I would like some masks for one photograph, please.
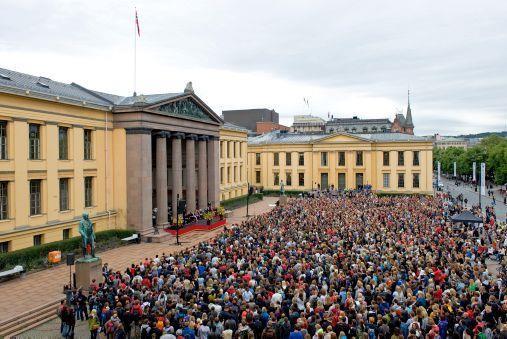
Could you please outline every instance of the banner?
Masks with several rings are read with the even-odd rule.
[[[481,195],[486,195],[485,184],[485,167],[485,163],[481,163],[481,171],[480,175],[481,183],[481,192],[480,190]]]
[[[456,177],[457,176],[456,172],[456,168],[457,168],[456,162],[454,162],[453,165],[453,176]]]
[[[473,182],[476,182],[476,162],[473,162]]]
[[[437,162],[437,184],[440,184],[441,180],[441,166],[440,162]]]

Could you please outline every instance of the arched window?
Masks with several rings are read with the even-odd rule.
[[[372,131],[375,132],[377,132],[377,128],[375,125],[373,128],[372,126]]]
[[[363,128],[363,133],[367,133],[368,132],[368,128],[366,127]]]
[[[385,133],[386,131],[386,127],[384,126],[381,127],[381,132]]]
[[[352,129],[352,133],[355,133],[356,132],[356,128],[354,126]]]
[[[347,127],[345,127],[345,131],[348,132],[349,130],[349,128]]]

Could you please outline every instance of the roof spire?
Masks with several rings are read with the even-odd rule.
[[[412,117],[410,103],[410,91],[408,88],[408,102],[406,118],[405,122],[405,126],[407,127],[411,127],[413,128],[414,126],[412,121]]]

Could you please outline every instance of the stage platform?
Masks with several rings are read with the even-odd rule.
[[[224,226],[227,221],[225,218],[221,220],[219,219],[215,219],[211,221],[210,225],[207,224],[206,220],[201,220],[182,226],[179,230],[179,236],[195,231],[211,231]],[[173,235],[176,235],[177,232],[176,229],[166,228],[164,231]]]

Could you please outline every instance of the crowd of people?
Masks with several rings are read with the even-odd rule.
[[[473,227],[451,227],[450,216],[464,207],[450,204],[446,196],[378,196],[368,192],[351,192],[346,195],[323,195],[290,199],[286,205],[250,219],[191,249],[149,258],[120,271],[108,267],[104,269],[104,282],[92,282],[87,298],[82,291],[77,291],[70,302],[62,301],[61,311],[62,329],[71,318],[87,319],[91,337],[96,338],[98,334],[111,338],[229,339],[233,338],[300,339],[373,338],[507,338],[507,291],[504,271],[490,272],[486,264],[490,252],[480,249],[489,246],[497,253],[505,252],[506,227],[495,222],[492,208],[488,212],[494,223],[484,222],[486,238],[478,234]]]

